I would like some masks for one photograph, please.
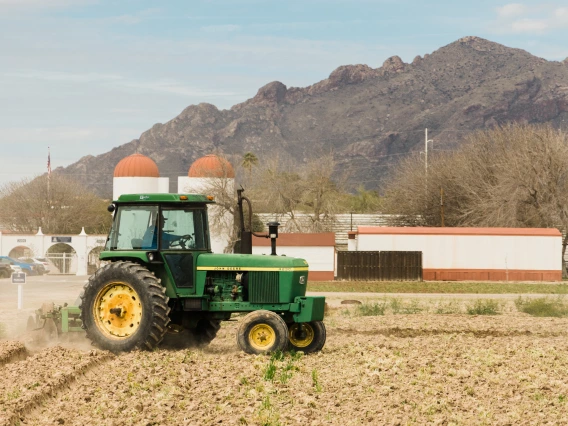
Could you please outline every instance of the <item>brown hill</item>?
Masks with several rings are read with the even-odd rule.
[[[185,172],[195,159],[212,151],[223,152],[237,162],[245,152],[253,152],[260,158],[277,153],[289,155],[298,161],[305,161],[320,152],[333,149],[341,169],[351,171],[353,184],[363,182],[368,188],[379,187],[390,168],[402,156],[424,149],[424,127],[429,129],[429,137],[434,139],[434,149],[453,149],[467,132],[511,121],[535,123],[550,123],[559,128],[568,128],[568,62],[552,62],[534,56],[523,50],[510,48],[476,37],[465,37],[423,57],[418,56],[408,65],[395,55],[376,70],[363,64],[338,67],[327,79],[305,88],[288,88],[277,80],[260,88],[256,96],[227,110],[218,110],[215,106],[204,103],[187,107],[181,114],[165,124],[157,124],[136,139],[97,157],[88,156],[57,172],[75,175],[86,185],[102,196],[110,197],[113,169],[120,159],[137,151],[157,161],[162,176],[170,176],[173,190],[177,181],[175,177]]]

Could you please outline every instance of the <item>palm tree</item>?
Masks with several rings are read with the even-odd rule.
[[[243,159],[241,165],[244,169],[248,170],[249,176],[250,176],[252,168],[252,167],[257,165],[258,163],[258,158],[255,154],[251,152],[248,152],[244,154]]]

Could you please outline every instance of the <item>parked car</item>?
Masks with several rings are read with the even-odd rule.
[[[21,257],[17,259],[21,260],[20,261],[35,265],[40,275],[42,275],[49,272],[49,269],[45,267],[47,266],[48,264],[46,260],[45,264],[39,260],[41,258],[31,258]]]
[[[13,272],[14,273],[18,273],[22,272],[22,270],[20,266],[0,263],[0,278],[10,278]]]
[[[49,273],[51,270],[51,264],[46,257],[33,257],[34,261],[41,263],[44,267],[45,271],[45,273]]]
[[[40,273],[39,268],[34,264],[29,263],[14,259],[8,256],[0,256],[0,264],[8,265],[12,265],[19,266],[23,272],[29,275],[39,275]]]
[[[0,278],[9,278],[11,275],[13,271],[11,267],[11,265],[5,264],[0,264]]]
[[[42,263],[45,269],[45,273],[47,273],[51,272],[51,264],[49,260],[48,262],[48,259],[44,257],[34,257],[33,259],[37,262],[38,262]]]

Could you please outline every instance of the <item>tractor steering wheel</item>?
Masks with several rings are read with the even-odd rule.
[[[190,244],[187,244],[193,239],[192,235],[188,234],[187,234],[180,237],[176,240],[172,242],[172,246],[174,244],[179,246],[183,249],[184,249],[188,248],[185,246]]]

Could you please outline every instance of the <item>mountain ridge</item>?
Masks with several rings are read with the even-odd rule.
[[[175,178],[196,159],[211,152],[221,152],[237,163],[245,152],[253,152],[260,158],[269,155],[286,155],[301,163],[322,152],[331,150],[335,153],[339,169],[350,173],[353,186],[361,182],[370,188],[379,188],[398,159],[421,150],[424,144],[424,128],[428,127],[435,149],[454,149],[468,132],[510,122],[549,123],[558,128],[568,129],[568,58],[562,62],[550,61],[534,56],[524,50],[511,48],[475,36],[467,36],[422,57],[418,56],[410,63],[405,63],[397,56],[390,57],[377,69],[363,64],[338,66],[327,78],[304,88],[289,87],[276,80],[261,87],[255,96],[222,111],[207,102],[188,106],[180,114],[164,124],[157,123],[139,137],[98,156],[86,156],[66,168],[58,168],[55,172],[72,175],[100,196],[109,197],[112,190],[112,173],[119,160],[135,152],[150,156],[158,164],[161,175],[170,177],[171,190],[175,190]],[[89,171],[96,171],[97,179],[93,179]]]

